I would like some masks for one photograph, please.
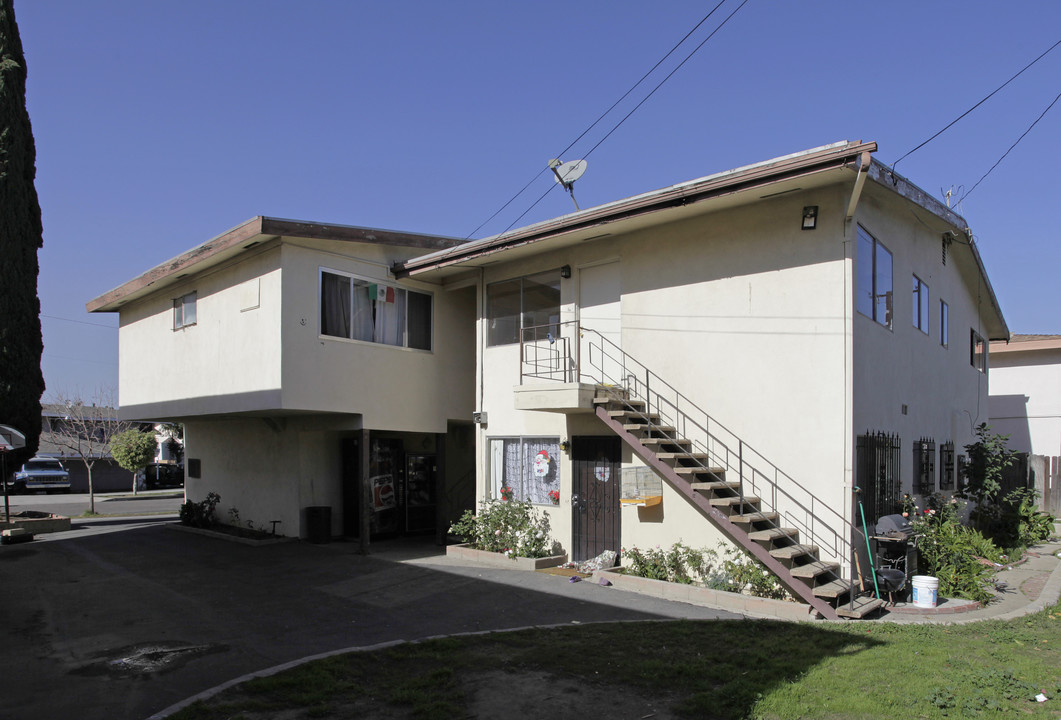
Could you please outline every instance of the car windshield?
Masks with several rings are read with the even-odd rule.
[[[34,460],[26,463],[25,468],[26,470],[35,471],[47,470],[48,471],[60,471],[63,469],[61,465],[58,461],[50,460]]]

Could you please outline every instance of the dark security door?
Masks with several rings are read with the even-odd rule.
[[[621,440],[614,436],[599,437],[574,437],[572,442],[573,488],[572,504],[573,515],[572,560],[577,561],[589,560],[606,550],[620,551],[620,498]]]

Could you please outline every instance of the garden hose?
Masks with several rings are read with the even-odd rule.
[[[863,505],[860,497],[858,503],[864,535],[874,588],[876,598],[881,599],[871,547],[868,534],[868,530],[865,518]],[[857,493],[861,493],[860,488],[856,486],[853,490]]]

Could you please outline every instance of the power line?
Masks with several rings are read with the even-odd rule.
[[[582,158],[587,158],[621,126],[635,112],[646,102],[680,69],[691,59],[693,55],[701,49],[721,28],[725,26],[732,17],[747,4],[748,0],[743,0],[737,8],[728,16],[675,67],[639,102],[621,119],[613,126],[611,130],[586,153]],[[507,232],[538,204],[553,190],[555,186],[551,185],[539,198],[508,226],[502,233]],[[712,10],[702,21],[675,46],[667,56],[669,56],[679,46],[705,21],[726,1],[722,0]],[[658,62],[634,87],[641,83],[649,74],[657,68],[662,61]],[[564,152],[576,143],[573,142]],[[614,108],[622,98],[611,107]],[[578,137],[583,137],[588,130]],[[608,112],[612,112],[610,107]]]
[[[895,166],[901,161],[926,145],[938,137],[951,127],[969,114],[1001,90],[1061,44],[1061,39],[1049,48],[1001,85],[935,134],[914,148],[903,155],[890,166],[894,170]]]
[[[977,187],[1006,157],[1050,110],[1061,98],[1060,92],[1047,107],[1038,117],[1020,136],[982,177],[959,199],[957,204],[961,204]]]
[[[716,12],[727,0],[720,0],[716,6],[705,16],[650,69],[558,155],[555,157],[562,157],[577,143],[607,116],[640,85]],[[510,205],[532,185],[549,168],[542,168],[531,180],[501,207],[469,234],[465,239],[469,239]],[[503,232],[507,232],[517,222],[539,203],[544,196],[543,194],[537,201]],[[553,190],[551,185],[545,194]]]
[[[57,316],[49,315],[41,313],[40,317],[74,323],[117,330],[115,326],[79,320]]]

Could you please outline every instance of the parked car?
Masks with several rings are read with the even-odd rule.
[[[59,459],[54,458],[34,457],[28,461],[18,470],[14,473],[11,483],[8,488],[10,492],[16,494],[42,491],[46,492],[69,493],[70,489],[70,481],[69,474]]]
[[[174,464],[160,463],[152,463],[137,472],[137,485],[138,489],[180,488],[184,486],[184,471],[182,467]]]

